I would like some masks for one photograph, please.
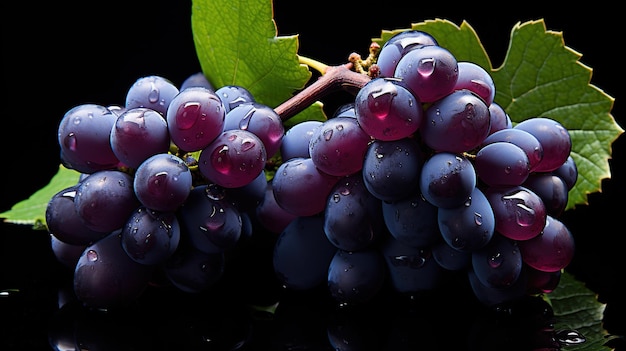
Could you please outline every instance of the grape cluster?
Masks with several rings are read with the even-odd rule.
[[[190,76],[179,88],[162,76],[141,77],[127,91],[125,103],[119,106],[79,105],[67,111],[57,128],[62,164],[81,173],[78,183],[55,194],[49,201],[45,217],[56,257],[74,270],[74,292],[85,305],[104,308],[136,300],[148,286],[166,284],[191,293],[204,291],[215,285],[223,275],[228,255],[241,241],[263,232],[276,233],[270,257],[276,281],[286,289],[305,291],[324,285],[339,304],[358,304],[373,299],[386,285],[401,294],[413,295],[438,288],[449,272],[464,272],[477,299],[491,307],[529,294],[548,293],[558,285],[561,272],[573,258],[573,235],[559,219],[579,174],[571,155],[571,138],[561,123],[546,117],[531,117],[514,126],[505,110],[494,101],[496,88],[488,72],[475,63],[459,61],[428,33],[412,30],[395,35],[381,47],[375,64],[379,74],[366,83],[351,102],[340,107],[325,121],[303,121],[287,129],[277,112],[256,100],[244,87],[232,85],[215,89],[201,73]]]

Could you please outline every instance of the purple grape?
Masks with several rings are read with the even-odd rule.
[[[172,154],[164,153],[160,153],[150,157],[142,163],[136,170],[133,181],[133,189],[138,200],[146,207],[152,210],[163,212],[172,212],[182,205],[188,196],[192,188],[192,175],[188,166],[178,157]]]
[[[417,47],[425,45],[438,45],[436,39],[428,33],[416,30],[406,30],[392,36],[380,49],[377,60],[377,64],[380,70],[380,76],[385,77],[393,77],[399,60],[409,51]]]
[[[273,189],[273,182],[268,182],[264,197],[253,212],[255,218],[263,228],[273,233],[281,233],[286,228],[289,223],[299,216],[292,213],[279,206],[276,201]]]
[[[78,184],[59,191],[52,196],[47,205],[45,215],[46,223],[48,232],[53,235],[58,240],[70,245],[82,246],[90,244],[100,239],[108,234],[108,232],[97,231],[89,228],[78,214],[74,201],[77,192]]]
[[[485,246],[472,252],[472,270],[483,285],[496,288],[504,288],[514,285],[521,273],[523,264],[521,254],[516,241],[496,233]]]
[[[199,293],[207,290],[216,285],[219,280],[223,277],[225,265],[225,254],[221,252],[219,253],[209,253],[201,251],[190,245],[186,245],[178,248],[174,253],[163,265],[163,271],[168,281],[179,290],[189,293]]]
[[[226,114],[224,124],[224,131],[235,129],[245,130],[254,133],[263,143],[268,157],[271,157],[279,150],[285,131],[281,118],[273,109],[266,105],[255,102],[249,102],[240,104],[233,108]]]
[[[129,218],[127,222],[120,232],[122,247],[129,257],[135,261],[142,264],[151,265],[160,264],[166,261],[174,252],[177,248],[180,240],[180,228],[177,217],[172,213],[153,211],[142,206],[138,208]]]
[[[483,99],[488,106],[492,104],[495,96],[496,88],[493,79],[488,71],[474,62],[464,61],[460,61],[458,64],[458,74],[457,81],[455,85],[455,90],[466,89],[470,90]]]
[[[423,111],[421,102],[414,96],[412,92],[393,79],[375,78],[366,83],[359,91],[355,98],[355,109],[357,121],[362,129],[373,138],[386,141],[393,140],[399,140],[409,136],[416,132],[422,123]]]
[[[298,157],[302,157],[306,158],[310,157],[309,148],[310,141],[314,133],[314,130],[322,125],[321,121],[310,120],[298,123],[293,126],[286,131],[280,146],[280,153],[283,161]]]
[[[458,64],[456,59],[452,53],[445,48],[437,45],[423,45],[410,50],[402,55],[397,64],[393,76],[401,79],[405,85],[409,88],[422,103],[429,103],[434,102],[453,92],[455,86],[458,78]]]
[[[490,186],[508,186],[521,185],[528,177],[530,173],[530,164],[526,152],[515,144],[503,141],[499,141],[486,144],[479,149],[474,158],[474,165],[477,175],[481,181]]]
[[[126,173],[116,170],[102,170],[94,173],[85,178],[78,186],[74,200],[77,213],[84,222],[86,226],[95,231],[104,232],[110,232],[121,228],[126,222],[128,218],[140,204],[134,193],[133,186],[133,177]]]
[[[126,110],[118,116],[115,124],[112,129],[110,136],[110,142],[112,150],[118,159],[125,165],[131,168],[137,168],[145,160],[155,154],[168,152],[170,145],[170,137],[166,120],[156,111],[146,108],[132,108]]]
[[[567,184],[558,176],[547,173],[532,173],[522,185],[537,194],[542,200],[546,209],[547,214],[557,218],[564,212],[568,202],[568,191]]]
[[[361,170],[363,165],[363,159],[371,138],[359,125],[357,119],[348,117],[337,117],[325,121],[319,128],[315,129],[310,141],[309,152],[316,167],[321,171],[330,175],[337,176],[346,176],[357,172]]]
[[[206,76],[203,72],[196,72],[196,73],[189,75],[182,83],[180,87],[180,91],[184,90],[191,87],[201,87],[206,88],[212,91],[216,91],[213,86],[208,80]]]
[[[213,91],[203,87],[191,87],[182,91],[172,99],[166,113],[166,118],[171,141],[179,148],[185,151],[197,151],[201,150],[207,146],[223,132],[224,122],[226,113],[223,105],[221,101]]]
[[[523,130],[535,136],[542,146],[543,152],[543,156],[541,160],[534,168],[533,172],[550,172],[555,170],[565,163],[570,155],[572,145],[570,136],[568,130],[560,123],[547,117],[534,117],[525,120],[517,124],[514,128]]]
[[[490,241],[494,235],[496,224],[496,218],[489,202],[486,197],[480,189],[475,187],[465,203],[459,206],[451,208],[438,208],[437,219],[441,235],[448,245],[460,251],[474,251],[486,246]]]
[[[419,130],[421,136],[427,146],[436,151],[458,152],[467,152],[479,146],[489,134],[490,128],[490,113],[488,107],[480,97],[468,90],[464,89],[455,91],[431,104],[425,112],[424,120]]]
[[[543,229],[546,223],[546,209],[540,197],[529,189],[522,186],[505,186],[501,187],[488,187],[484,192],[491,205],[496,221],[496,231],[509,238],[516,240],[528,240],[538,235]]]
[[[84,250],[88,245],[75,244],[71,244],[61,240],[54,235],[50,234],[51,245],[51,249],[57,261],[64,265],[64,266],[73,270],[78,262],[78,261]]]
[[[387,277],[387,270],[385,261],[378,249],[372,248],[364,250],[351,252],[341,250],[337,250],[330,263],[328,271],[328,286],[331,296],[342,305],[358,305],[372,300],[382,289]]]
[[[310,158],[294,158],[282,163],[277,170],[272,181],[272,187],[275,200],[278,205],[286,211],[297,216],[309,216],[323,212],[326,206],[328,198],[333,188],[340,178],[323,173],[318,169]]]
[[[547,216],[544,227],[540,234],[527,240],[519,241],[519,246],[524,263],[539,271],[548,272],[554,272],[562,270],[572,261],[575,249],[575,244],[573,235],[563,222],[551,216]]]
[[[380,250],[382,255],[385,260],[391,285],[394,290],[403,294],[413,295],[420,292],[436,289],[440,284],[442,280],[444,272],[442,268],[438,265],[433,256],[430,248],[421,248],[409,246],[398,240],[392,237],[387,237],[380,246]]]
[[[113,232],[102,239],[85,248],[76,265],[74,272],[74,280],[73,285],[76,296],[86,306],[96,308],[106,308],[123,307],[129,305],[137,299],[146,289],[155,269],[154,266],[137,263],[128,256],[122,247],[119,230]]]
[[[420,148],[415,139],[409,138],[403,138],[403,139],[391,141],[375,140],[370,144],[364,157],[362,173],[365,184],[370,193],[382,200],[387,201],[392,201],[399,200],[418,190],[418,182],[422,165],[424,161]]]
[[[564,163],[555,170],[552,173],[560,178],[564,181],[567,186],[568,190],[572,189],[576,183],[578,179],[578,171],[576,163],[573,157],[570,155]]]
[[[125,103],[124,107],[127,109],[142,107],[149,108],[165,116],[170,103],[180,90],[169,80],[163,77],[156,75],[151,75],[138,78],[131,86],[126,93]]]
[[[241,129],[231,129],[223,132],[205,148],[201,152],[198,167],[202,175],[210,181],[226,188],[233,188],[245,186],[254,180],[265,169],[266,155],[266,151],[263,142],[253,133],[249,131]]]
[[[192,190],[184,204],[177,211],[182,234],[189,238],[193,246],[199,250],[206,253],[221,253],[234,248],[238,243],[242,233],[242,222],[240,213],[234,206],[224,199],[215,199],[210,196],[207,185],[199,185]]]
[[[510,128],[506,128],[492,133],[483,141],[482,146],[496,142],[508,142],[517,146],[523,150],[528,158],[529,166],[529,171],[533,172],[543,157],[543,148],[540,142],[531,134],[521,129]]]
[[[416,247],[425,247],[432,244],[441,238],[437,220],[437,207],[425,200],[420,191],[414,191],[404,198],[396,201],[383,201],[382,204],[383,217],[388,231],[394,238],[409,246]]]
[[[296,218],[288,224],[278,237],[275,244],[272,257],[273,267],[279,281],[285,288],[297,290],[305,290],[312,289],[327,282],[328,268],[331,260],[337,251],[336,247],[328,241],[324,231],[324,220],[322,216],[316,216],[301,216]]]
[[[442,240],[437,243],[432,245],[431,249],[433,257],[440,266],[446,270],[455,271],[466,269],[470,267],[472,251],[461,251],[454,248],[448,244],[445,240]]]
[[[364,249],[374,244],[383,231],[384,223],[381,207],[381,200],[372,195],[367,189],[359,172],[341,179],[334,187],[329,196],[324,212],[324,231],[330,242],[338,248],[347,251],[355,251]]]
[[[96,171],[116,168],[120,163],[112,149],[110,142],[111,131],[118,117],[104,106],[93,104],[82,104],[72,108],[65,113],[58,127],[58,143],[61,149],[61,158],[67,167],[82,173],[92,173]]]
[[[473,270],[468,270],[468,277],[470,286],[477,300],[489,307],[496,307],[502,304],[518,300],[526,296],[527,288],[527,277],[524,270],[521,271],[520,275],[513,285],[502,288],[488,286],[482,283]]]
[[[512,128],[512,122],[509,115],[506,112],[503,107],[496,103],[497,102],[493,102],[489,104],[490,120],[490,134],[494,133],[500,130],[505,129]]]
[[[453,153],[444,152],[434,154],[426,160],[422,168],[421,175],[419,181],[420,190],[425,199],[435,206],[443,208],[454,208],[465,204],[476,186],[476,173],[473,164],[464,156]]]
[[[523,268],[526,273],[527,271],[528,281],[528,294],[546,294],[551,292],[558,287],[562,274],[562,270],[550,272],[541,271],[534,268],[525,264]]]
[[[216,90],[216,94],[223,104],[226,112],[227,113],[239,105],[245,103],[255,102],[254,98],[250,91],[242,86],[236,85],[225,85]]]

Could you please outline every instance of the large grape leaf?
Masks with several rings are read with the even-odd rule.
[[[256,100],[270,106],[275,107],[290,97],[296,91],[303,88],[312,75],[307,66],[299,63],[297,52],[299,43],[297,35],[285,36],[277,36],[277,29],[273,17],[273,5],[271,0],[193,0],[192,5],[192,24],[194,43],[201,67],[210,82],[216,87],[233,84],[242,86],[250,90]]]
[[[465,21],[459,26],[447,20],[436,19],[412,24],[410,29],[422,30],[434,36],[440,45],[451,51],[459,61],[472,61],[490,71],[496,86],[496,102],[504,107],[514,123],[533,117],[547,117],[558,121],[568,129],[572,139],[572,155],[578,167],[579,176],[575,185],[570,191],[566,209],[571,209],[580,204],[588,204],[587,194],[601,191],[601,181],[611,177],[609,163],[612,143],[624,132],[611,114],[614,98],[591,84],[592,70],[579,61],[582,55],[565,45],[562,33],[547,30],[543,19],[516,24],[511,31],[511,38],[505,60],[500,67],[494,68],[474,29]],[[380,38],[372,39],[382,45],[393,35],[406,29],[399,29],[394,31],[384,30]]]

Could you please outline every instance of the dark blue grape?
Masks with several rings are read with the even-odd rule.
[[[332,297],[338,302],[343,305],[358,305],[372,300],[383,288],[387,275],[387,270],[385,261],[378,249],[371,248],[359,251],[351,252],[341,250],[337,250],[330,263],[328,274],[328,287]]]
[[[521,273],[522,267],[522,257],[516,241],[508,238],[496,233],[489,242],[483,247],[472,252],[472,270],[483,285],[496,288],[504,288],[514,285]]]
[[[408,197],[395,201],[390,202],[384,201],[382,204],[383,217],[387,228],[389,232],[393,237],[409,246],[418,247],[425,247],[437,241],[440,237],[440,233],[437,220],[437,207],[425,200],[419,191],[408,194]]]

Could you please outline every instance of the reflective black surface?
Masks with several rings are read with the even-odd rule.
[[[71,279],[69,271],[53,258],[47,235],[24,226],[3,223],[0,227],[0,291],[10,290],[9,296],[0,296],[1,350],[49,350],[53,349],[126,350],[230,350],[234,349],[257,350],[477,350],[532,349],[531,342],[550,343],[554,334],[544,334],[539,327],[544,321],[542,313],[504,317],[485,310],[466,294],[459,294],[458,287],[413,300],[384,294],[367,310],[338,310],[322,290],[304,294],[286,293],[264,280],[265,274],[250,274],[247,280],[237,276],[215,292],[193,297],[165,289],[151,289],[130,309],[105,314],[80,308],[68,289]],[[126,2],[116,1],[91,4],[88,9],[79,1],[40,4],[15,3],[12,11],[3,11],[3,74],[6,96],[3,107],[4,152],[0,198],[2,213],[46,184],[59,167],[56,127],[66,109],[85,102],[120,104],[127,88],[141,75],[160,74],[179,84],[189,75],[200,70],[191,35],[189,1],[137,1],[131,10]],[[496,67],[501,62],[506,51],[511,28],[517,23],[543,17],[548,29],[563,32],[565,44],[582,54],[581,62],[593,69],[592,83],[616,99],[612,113],[620,125],[625,128],[623,60],[618,51],[623,19],[613,7],[599,3],[571,12],[545,12],[544,6],[522,6],[497,10],[481,8],[478,2],[456,9],[436,2],[414,10],[416,4],[406,1],[384,3],[385,11],[369,5],[353,8],[353,12],[335,9],[335,2],[323,0],[307,5],[294,1],[275,1],[275,16],[279,35],[300,34],[300,53],[333,65],[343,63],[352,51],[365,53],[371,38],[379,36],[381,29],[406,28],[410,23],[435,18],[447,18],[456,23],[467,20],[474,28]],[[602,182],[602,192],[589,195],[589,204],[567,212],[561,217],[576,237],[577,253],[568,269],[605,303],[604,328],[613,335],[626,335],[623,279],[626,268],[623,239],[623,217],[626,195],[626,140],[623,136],[613,144],[612,178]],[[325,100],[329,112],[351,96],[340,92]],[[269,305],[279,298],[281,302],[273,315],[250,307]],[[6,17],[14,17],[10,27]]]

